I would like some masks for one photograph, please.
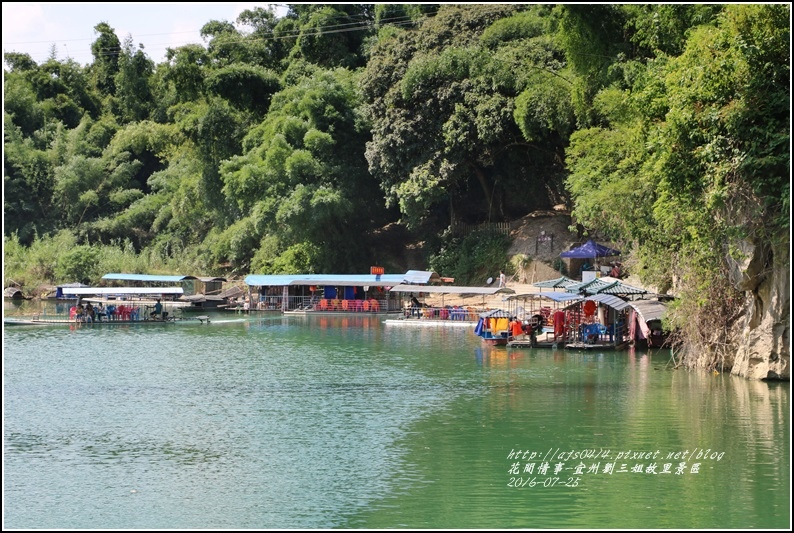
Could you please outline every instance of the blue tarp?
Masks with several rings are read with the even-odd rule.
[[[560,257],[569,258],[575,258],[584,259],[620,255],[621,252],[599,244],[591,239],[584,244],[578,247],[560,254]]]

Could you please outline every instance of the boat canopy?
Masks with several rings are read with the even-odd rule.
[[[102,279],[111,280],[130,281],[151,282],[174,283],[190,280],[194,280],[199,279],[195,276],[165,275],[132,274],[122,273],[110,273],[103,276]]]
[[[546,298],[556,302],[564,302],[582,299],[583,297],[578,294],[576,294],[565,292],[531,292],[529,293],[522,293],[513,295],[506,298],[507,301],[523,300],[539,298]]]
[[[537,282],[532,284],[534,287],[543,288],[564,288],[571,285],[579,283],[578,281],[571,279],[566,276],[562,276],[559,278]]]
[[[384,286],[392,287],[405,283],[428,283],[434,276],[439,280],[438,275],[432,272],[420,271],[409,271],[404,274],[309,274],[287,275],[247,275],[244,281],[249,286]]]
[[[360,275],[250,275],[245,278],[245,283],[251,286],[371,286],[390,286],[402,283],[403,275],[376,275],[362,274]]]
[[[655,300],[637,300],[628,304],[634,308],[643,320],[647,323],[653,320],[661,320],[667,310],[667,306],[662,302]]]
[[[401,293],[413,293],[418,292],[436,294],[444,294],[464,296],[506,294],[514,294],[515,290],[504,287],[500,288],[496,287],[477,287],[455,286],[421,286],[406,284],[400,284],[390,289],[390,292]]]
[[[629,307],[629,303],[616,296],[608,294],[596,294],[584,298],[584,301],[594,301],[603,304],[616,310],[617,311],[621,311]]]
[[[480,319],[485,318],[510,318],[513,316],[509,312],[501,309],[496,309],[494,310],[486,311],[479,314]]]
[[[148,295],[163,294],[183,294],[183,288],[179,287],[77,287],[73,288],[64,288],[63,291],[66,294],[83,295],[127,295],[144,294]]]
[[[410,284],[425,284],[445,281],[437,273],[430,271],[409,270],[404,274],[403,283]]]
[[[56,292],[55,297],[60,299],[64,297],[64,288],[70,288],[89,287],[89,285],[83,284],[78,282],[69,283],[61,284],[56,286]]]
[[[565,290],[572,293],[597,294],[628,295],[634,295],[647,294],[647,290],[629,285],[624,283],[618,279],[606,276],[566,286]]]

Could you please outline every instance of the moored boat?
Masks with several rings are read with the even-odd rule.
[[[169,324],[180,322],[198,322],[202,323],[209,322],[208,318],[203,316],[185,317],[168,317],[165,319],[152,319],[134,320],[130,319],[124,320],[103,320],[83,321],[61,317],[31,316],[33,317],[8,317],[4,318],[4,326],[42,326],[59,325],[82,326],[88,327],[97,326],[142,325]]]
[[[509,339],[509,326],[510,314],[502,309],[487,311],[480,314],[477,324],[474,329],[474,333],[479,336],[484,344],[499,346],[506,346]]]
[[[182,294],[182,288],[178,287],[143,288],[139,287],[76,287],[64,289],[64,292],[77,299],[75,305],[70,306],[67,312],[48,314],[44,312],[30,316],[4,317],[4,325],[11,326],[34,325],[140,325],[166,324],[187,321],[209,322],[208,318],[203,316],[186,318],[182,316],[180,308],[185,303],[172,300],[177,295]]]

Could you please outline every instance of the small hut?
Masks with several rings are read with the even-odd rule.
[[[666,344],[669,334],[663,327],[662,319],[667,310],[667,306],[662,302],[655,300],[637,300],[639,301],[629,302],[631,308],[629,318],[629,337],[634,344],[641,347],[656,348],[662,347]]]

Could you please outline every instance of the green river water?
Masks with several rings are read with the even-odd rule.
[[[385,325],[379,317],[317,317],[247,316],[215,314],[210,325],[194,322],[149,326],[4,326],[4,527],[12,529],[63,528],[67,529],[506,528],[789,528],[790,524],[790,383],[768,383],[671,368],[669,350],[600,352],[484,347],[470,329],[415,328]]]

